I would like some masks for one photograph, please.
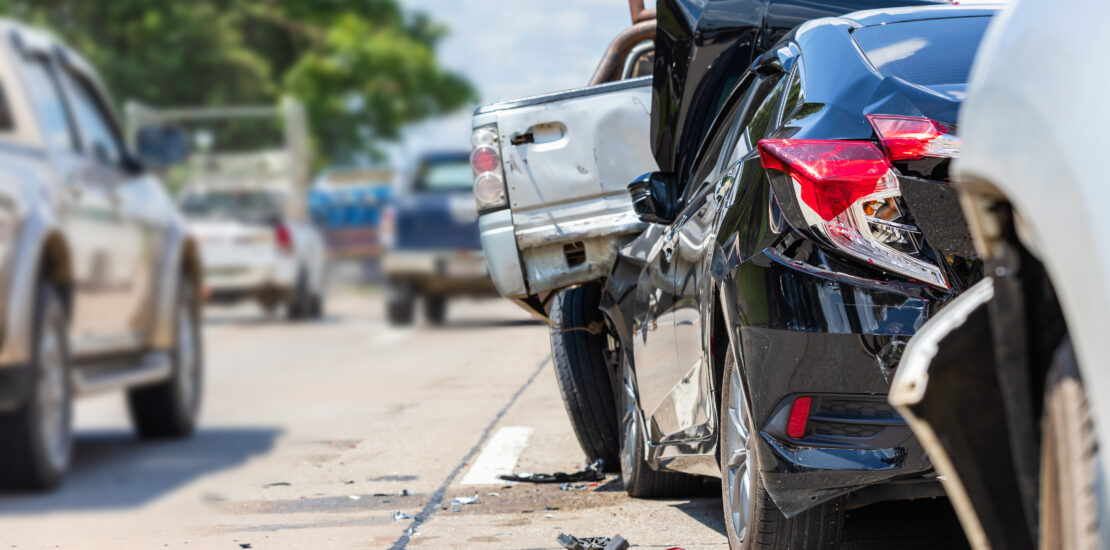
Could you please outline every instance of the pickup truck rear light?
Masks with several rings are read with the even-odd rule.
[[[278,222],[275,227],[274,234],[275,241],[280,252],[287,254],[292,254],[294,250],[293,236],[289,227],[285,222]]]
[[[765,139],[758,144],[762,165],[774,177],[789,177],[794,199],[806,224],[840,250],[878,267],[946,289],[948,284],[942,270],[935,264],[921,257],[921,231],[910,222],[899,199],[901,194],[897,176],[886,155],[873,142],[864,141]]]
[[[888,158],[893,162],[919,159],[928,157],[945,158],[957,158],[963,141],[956,136],[954,128],[927,118],[910,117],[887,115],[867,115],[868,119],[871,123]]]
[[[507,206],[507,197],[499,149],[499,143],[496,124],[476,128],[472,134],[471,141],[473,149],[470,158],[470,163],[474,173],[473,191],[477,202],[477,207],[480,212]]]

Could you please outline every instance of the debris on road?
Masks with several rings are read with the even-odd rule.
[[[410,496],[410,494],[409,490],[405,489],[403,489],[399,492],[399,496]]]
[[[560,483],[560,490],[564,491],[571,490],[584,490],[589,486],[584,483],[575,484],[565,483]]]
[[[361,496],[357,495],[349,495],[348,499],[356,501],[361,499]]]
[[[603,468],[604,463],[602,459],[598,459],[584,469],[573,473],[557,472],[553,474],[539,473],[528,473],[505,475],[498,476],[503,480],[510,481],[536,483],[568,483],[577,482],[600,481],[604,479]]]
[[[263,487],[265,488],[281,486],[291,486],[291,482],[281,481],[279,482],[274,482],[266,484]]]
[[[408,519],[412,519],[413,516],[404,513],[398,510],[392,515],[392,519],[396,521],[400,521]]]
[[[556,541],[568,550],[629,550],[629,544],[624,538],[618,535],[611,537],[588,537],[580,538],[567,534],[559,534]]]
[[[252,548],[252,544],[250,543],[240,543],[239,546],[244,549],[248,549]]]
[[[478,497],[477,493],[472,497],[455,497],[450,504],[455,505],[467,505],[472,504],[476,502]]]

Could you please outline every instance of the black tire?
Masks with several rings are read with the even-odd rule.
[[[386,309],[387,321],[390,325],[397,326],[407,326],[412,324],[414,319],[414,302],[415,298],[413,290],[406,284],[394,281],[390,281],[387,285],[386,292]]]
[[[1098,449],[1093,430],[1093,422],[1087,398],[1069,339],[1065,339],[1055,353],[1046,384],[1042,424],[1042,436],[1040,486],[1040,547],[1044,549],[1077,550],[1093,550],[1099,547],[1098,502],[1096,491],[1096,466]]]
[[[297,321],[305,319],[311,316],[312,308],[312,296],[309,287],[309,283],[307,275],[304,270],[300,270],[292,293],[286,307],[287,315],[287,319],[291,321]]]
[[[325,306],[325,299],[322,292],[313,296],[311,303],[311,307],[310,316],[314,319],[323,319],[326,313]]]
[[[0,416],[0,486],[7,489],[44,490],[55,488],[61,481],[68,468],[72,447],[72,390],[70,382],[70,361],[68,343],[68,323],[64,304],[56,288],[43,282],[38,288],[33,323],[34,349],[29,367],[30,385],[26,402],[17,410]],[[52,436],[49,432],[48,423],[56,430]]]
[[[598,308],[601,292],[600,285],[591,284],[560,291],[554,299],[551,308],[551,342],[553,361],[562,398],[576,436],[590,463],[602,458],[605,471],[617,471],[620,463],[620,445],[616,409],[609,368],[605,353],[607,348],[602,315]]]
[[[447,301],[446,297],[437,295],[424,296],[423,302],[424,308],[424,314],[427,320],[431,325],[440,326],[446,323],[447,311]]]
[[[725,378],[721,383],[719,460],[722,474],[721,489],[727,536],[730,548],[734,550],[786,550],[803,548],[816,550],[837,548],[841,538],[844,512],[842,499],[835,499],[812,508],[791,518],[786,518],[778,508],[764,487],[760,471],[758,453],[753,451],[751,444],[757,436],[752,428],[734,356],[731,347],[726,353]],[[745,461],[730,461],[731,449],[729,439],[739,437],[744,441]],[[747,475],[747,490],[739,490],[737,500],[732,497],[742,484],[729,482],[734,469]],[[734,502],[741,503],[746,509],[737,511],[737,518],[733,518]],[[731,422],[737,422],[743,429],[729,430]],[[737,532],[739,519],[743,519],[742,533]],[[737,393],[741,397],[734,403],[733,398]]]
[[[636,498],[660,498],[689,496],[700,493],[704,487],[704,479],[697,476],[675,472],[659,471],[653,469],[647,461],[646,442],[643,413],[638,403],[638,393],[636,387],[635,374],[629,367],[627,356],[620,353],[620,378],[621,388],[619,403],[621,412],[619,445],[620,459],[620,470],[624,488],[629,495]]]
[[[128,402],[131,421],[137,433],[144,438],[184,437],[195,431],[202,395],[204,358],[199,316],[200,308],[193,283],[184,278],[178,294],[174,315],[175,344],[170,353],[172,372],[170,379],[156,384],[134,388],[128,391]]]

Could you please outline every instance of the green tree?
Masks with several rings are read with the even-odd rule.
[[[82,0],[0,0],[0,14],[48,28],[84,55],[95,65],[118,99],[133,98],[154,106],[206,106],[275,102],[282,93],[290,93],[306,104],[315,148],[320,162],[340,161],[375,151],[374,143],[396,138],[403,125],[457,109],[477,98],[474,89],[463,78],[440,67],[434,49],[447,30],[423,14],[406,14],[394,0],[196,0],[181,2],[158,0],[113,0],[105,3]]]

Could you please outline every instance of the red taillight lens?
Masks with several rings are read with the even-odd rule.
[[[497,151],[491,147],[485,146],[474,149],[470,158],[471,165],[475,174],[481,174],[495,171],[498,167],[499,160]]]
[[[797,204],[801,218],[791,221],[799,228],[812,230],[824,236],[832,245],[871,264],[944,288],[948,287],[944,274],[935,264],[920,257],[921,232],[899,207],[900,188],[897,175],[887,158],[875,143],[867,141],[764,139],[758,145],[762,164],[772,179],[777,198]]]
[[[796,397],[791,409],[787,429],[787,435],[792,438],[797,439],[802,438],[805,434],[812,402],[812,397],[808,396]]]
[[[880,150],[872,142],[811,140],[776,140],[766,139],[760,141],[758,146],[763,166],[768,169],[779,170],[788,173],[800,187],[800,199],[824,220],[831,220],[846,210],[858,200],[874,193],[891,168]]]
[[[962,143],[952,129],[936,121],[926,118],[885,115],[867,115],[884,149],[892,162],[920,159],[928,157],[951,158],[958,156]]]
[[[275,229],[275,241],[280,251],[287,253],[292,252],[293,248],[293,240],[291,232],[288,226],[284,222],[276,224]]]

